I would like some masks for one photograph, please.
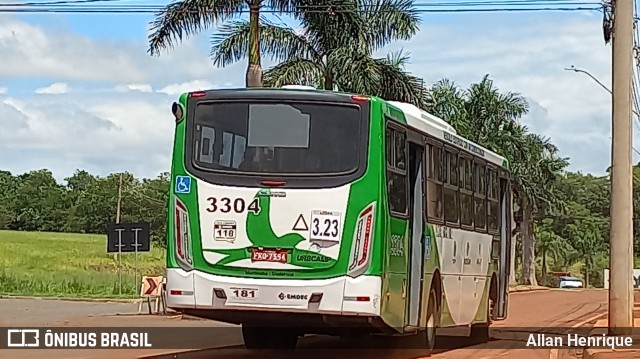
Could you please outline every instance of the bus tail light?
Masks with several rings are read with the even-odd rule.
[[[193,98],[205,97],[206,95],[206,91],[194,91],[196,92],[191,92],[190,91],[189,96]]]
[[[356,227],[354,234],[352,247],[350,264],[348,270],[348,274],[353,277],[356,277],[362,274],[369,266],[371,259],[371,252],[373,236],[373,231],[375,215],[375,202],[368,205],[358,216]]]
[[[358,102],[365,102],[369,101],[369,97],[365,96],[357,95],[352,95],[351,98],[353,101]]]
[[[190,268],[192,264],[190,225],[188,213],[186,206],[180,200],[176,198],[175,205],[175,222],[174,226],[175,230],[175,241],[176,257],[180,263]]]

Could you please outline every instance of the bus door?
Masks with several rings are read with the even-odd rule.
[[[499,262],[498,295],[493,317],[494,320],[502,320],[507,317],[508,309],[508,302],[509,280],[511,259],[511,243],[512,239],[511,228],[512,219],[511,210],[511,191],[510,184],[507,173],[503,172],[500,175],[500,240],[492,249],[494,259],[497,255]]]
[[[422,288],[424,273],[424,262],[423,258],[424,244],[424,223],[423,219],[424,191],[424,146],[417,144],[413,142],[409,142],[409,183],[410,197],[409,195],[410,234],[408,240],[408,266],[407,270],[408,284],[407,292],[408,296],[406,304],[407,306],[407,317],[405,321],[406,325],[415,327],[419,325],[420,309]]]

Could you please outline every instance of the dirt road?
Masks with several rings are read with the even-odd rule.
[[[433,359],[502,358],[533,359],[550,357],[550,349],[522,349],[527,339],[522,333],[531,328],[569,327],[606,310],[607,292],[603,290],[549,290],[543,291],[516,293],[510,295],[509,319],[494,323],[493,340],[487,344],[475,345],[464,337],[444,337],[443,342],[450,350],[441,350],[431,355]],[[299,341],[299,348],[308,350],[297,350],[292,353],[255,353],[243,349],[239,327],[230,327],[224,334],[210,339],[211,349],[192,352],[164,350],[71,350],[29,351],[28,357],[52,359],[61,358],[137,358],[144,357],[182,359],[226,359],[302,357],[309,359],[322,359],[355,358],[377,359],[389,358],[404,359],[425,357],[429,354],[421,349],[396,349],[401,348],[419,348],[415,337],[397,338],[372,337],[349,342],[337,338],[318,336],[304,338]],[[65,326],[128,327],[163,326],[183,326],[187,327],[221,325],[215,322],[178,320],[155,316],[104,316],[105,312],[117,308],[131,313],[138,309],[128,304],[119,305],[107,304],[101,309],[100,304],[75,302],[68,308],[66,303],[51,304],[47,301],[17,302],[3,299],[0,303],[0,315],[3,325],[44,325],[43,320],[35,318],[41,306],[45,306],[49,325],[55,322]],[[13,350],[0,353],[0,357],[12,358],[27,355],[26,350]],[[18,311],[25,309],[25,305],[29,307],[27,318]],[[382,345],[384,349],[370,349],[372,339],[378,348]],[[558,358],[571,358],[566,350]],[[355,347],[359,350],[341,349]],[[163,352],[170,355],[158,355]],[[325,350],[329,347],[337,349]]]

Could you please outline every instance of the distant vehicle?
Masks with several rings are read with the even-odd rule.
[[[583,288],[583,283],[581,279],[575,277],[569,276],[561,276],[563,277],[559,277],[559,288]]]

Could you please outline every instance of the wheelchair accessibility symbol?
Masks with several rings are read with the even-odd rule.
[[[176,176],[175,191],[177,193],[181,193],[185,194],[191,192],[191,177],[185,176]]]

